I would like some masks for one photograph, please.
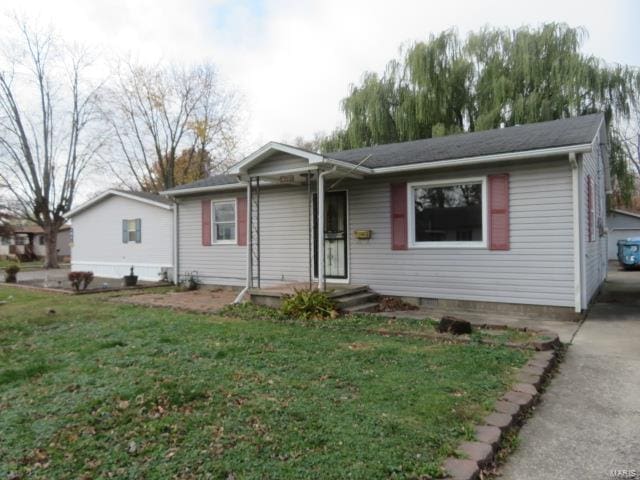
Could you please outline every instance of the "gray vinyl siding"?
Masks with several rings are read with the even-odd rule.
[[[276,154],[265,160],[249,170],[249,175],[260,175],[268,172],[271,174],[284,171],[301,168],[307,168],[308,164],[307,160],[293,155],[283,153],[281,154]]]
[[[610,212],[607,217],[607,226],[609,230],[640,230],[640,217],[636,216],[622,214],[617,212]]]
[[[592,152],[584,154],[582,158],[581,207],[583,253],[584,283],[583,287],[585,295],[584,300],[587,305],[599,289],[606,276],[607,240],[605,233],[606,221],[606,204],[604,163],[599,148],[600,139],[598,135],[595,140]],[[589,174],[594,181],[594,205],[595,217],[593,226],[594,232],[594,241],[590,241],[588,227],[587,177]]]
[[[372,240],[350,240],[351,283],[366,284],[381,294],[417,297],[548,305],[569,307],[574,305],[573,244],[571,196],[571,172],[567,158],[557,161],[532,163],[526,166],[513,166],[490,170],[463,170],[441,174],[417,173],[404,177],[368,179],[349,183],[350,215],[350,229],[373,229]],[[413,182],[449,178],[456,178],[506,172],[510,174],[510,251],[491,251],[486,248],[447,248],[391,250],[389,183],[397,181]]]
[[[178,247],[179,251],[178,272],[181,279],[193,274],[206,284],[241,286],[245,284],[246,268],[246,247],[229,244],[222,244],[207,246],[202,245],[202,210],[201,200],[234,200],[245,195],[243,191],[237,191],[203,197],[201,196],[180,200],[178,213],[179,237]]]
[[[612,211],[607,215],[608,243],[608,258],[611,260],[617,259],[617,241],[633,237],[640,237],[640,218],[632,215],[627,215]]]
[[[376,176],[358,180],[343,181],[339,188],[348,190],[349,208],[349,281],[353,284],[366,284],[379,294],[418,297],[574,307],[574,287],[571,171],[568,158],[513,164],[490,169],[470,168],[438,173],[425,172],[394,176]],[[447,248],[391,250],[389,184],[398,181],[410,182],[481,176],[492,173],[510,173],[510,251],[491,251],[487,248]],[[309,272],[309,230],[307,189],[303,186],[263,187],[261,194],[261,273],[263,286],[284,282],[307,281]],[[222,194],[193,197],[181,200],[179,215],[179,273],[194,271],[206,284],[244,285],[246,272],[246,248],[235,245],[201,246],[201,202],[203,198],[228,199],[246,195],[244,190]],[[374,232],[371,240],[356,240],[351,233],[357,229],[369,229]]]
[[[308,199],[306,186],[282,187],[262,188],[260,199],[260,229],[261,277],[263,287],[281,282],[308,281],[309,264]],[[209,284],[244,286],[246,282],[246,269],[247,247],[226,244],[203,246],[201,234],[201,199],[232,199],[246,196],[245,190],[239,190],[232,193],[195,197],[181,201],[179,212],[179,268],[181,277],[190,272],[195,272],[202,282]]]

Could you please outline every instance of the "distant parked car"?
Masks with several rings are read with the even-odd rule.
[[[618,259],[623,268],[630,269],[640,266],[640,237],[636,237],[617,241],[618,249]]]

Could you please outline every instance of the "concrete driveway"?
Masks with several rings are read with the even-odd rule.
[[[48,280],[49,282],[53,282],[59,280],[66,280],[69,268],[61,268],[57,269],[26,269],[18,272],[17,276],[18,282],[23,281]]]
[[[512,480],[567,479],[579,479],[640,478],[640,271],[625,272],[613,267],[610,271],[603,293],[583,324],[576,333],[559,373],[552,381],[534,415],[519,433],[520,445],[502,470],[504,479]],[[635,470],[637,476],[615,476],[612,470]]]

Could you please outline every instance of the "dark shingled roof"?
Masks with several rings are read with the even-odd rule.
[[[144,199],[167,205],[171,205],[172,204],[171,200],[163,196],[156,194],[148,192],[139,191],[117,190],[117,191]]]
[[[354,164],[360,163],[368,154],[372,156],[362,166],[372,168],[389,167],[439,161],[545,149],[549,148],[588,144],[592,142],[603,119],[603,115],[599,113],[570,118],[470,133],[465,133],[434,138],[327,153],[324,157]],[[188,184],[174,187],[172,191],[236,184],[240,183],[234,175],[220,174]]]
[[[171,189],[173,191],[188,189],[207,187],[227,185],[239,183],[235,175],[219,174],[221,175],[216,175],[187,184],[183,185],[177,186]]]
[[[471,133],[465,133],[441,137],[334,152],[325,154],[325,157],[356,164],[363,160],[368,155],[372,156],[362,165],[371,168],[388,167],[420,163],[534,150],[585,144],[592,143],[604,116],[599,113],[583,116]]]

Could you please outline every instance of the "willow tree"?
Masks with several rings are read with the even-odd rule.
[[[382,76],[366,71],[360,84],[352,86],[349,95],[340,103],[346,119],[346,128],[336,130],[325,139],[322,150],[327,151],[426,138],[466,131],[474,131],[581,115],[600,111],[605,113],[611,145],[611,170],[618,190],[625,200],[630,198],[633,184],[627,140],[622,130],[637,113],[640,90],[640,74],[637,68],[620,65],[610,65],[581,51],[587,34],[585,30],[551,22],[538,28],[502,29],[485,28],[462,39],[453,29],[405,47],[400,59],[390,61]]]

